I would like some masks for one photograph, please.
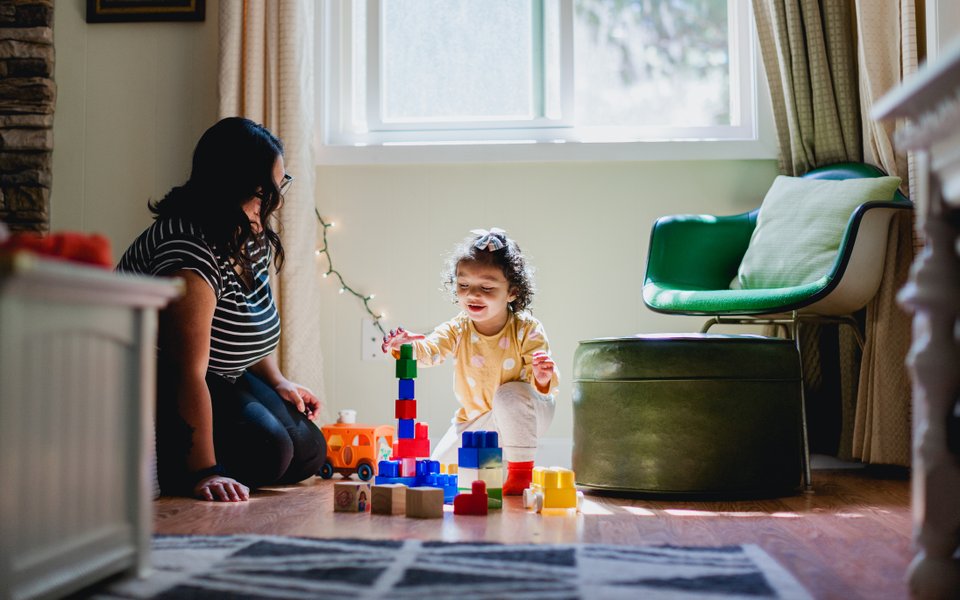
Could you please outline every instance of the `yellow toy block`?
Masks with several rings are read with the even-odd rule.
[[[524,507],[535,509],[538,513],[545,509],[574,509],[579,512],[582,506],[583,494],[575,489],[575,475],[572,470],[559,467],[534,467],[530,488],[524,489],[523,500]]]
[[[371,507],[372,513],[380,514],[395,515],[405,514],[406,510],[406,495],[407,487],[401,484],[380,484],[372,486]]]

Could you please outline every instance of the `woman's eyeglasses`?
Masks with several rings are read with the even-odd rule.
[[[288,174],[284,174],[284,175],[278,187],[279,192],[282,196],[288,190],[294,178]],[[264,196],[263,192],[259,190],[253,194],[260,199],[264,199]]]
[[[285,173],[279,186],[279,192],[284,195],[289,188],[294,178],[290,175]]]

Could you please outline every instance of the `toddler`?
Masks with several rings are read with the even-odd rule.
[[[450,428],[436,446],[431,459],[455,464],[462,432],[477,430],[495,430],[499,432],[508,469],[502,494],[519,496],[530,483],[538,441],[553,419],[558,375],[541,322],[526,312],[534,296],[532,272],[514,241],[500,228],[476,230],[456,249],[449,262],[444,284],[462,310],[456,317],[438,326],[427,336],[397,328],[384,337],[382,350],[397,355],[402,344],[412,344],[417,361],[424,366],[434,366],[453,356],[455,365],[455,395],[460,405]]]

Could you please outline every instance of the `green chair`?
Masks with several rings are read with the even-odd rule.
[[[760,208],[733,216],[681,215],[661,217],[653,225],[643,288],[643,301],[650,308],[659,313],[710,316],[700,332],[705,333],[715,324],[766,324],[780,326],[796,344],[799,356],[798,323],[802,321],[834,322],[852,327],[862,350],[863,336],[852,314],[866,305],[876,293],[880,283],[890,220],[895,212],[912,208],[912,203],[898,191],[887,201],[871,201],[858,205],[849,216],[832,268],[813,282],[762,289],[731,289],[756,227]],[[809,179],[841,180],[884,176],[883,172],[870,165],[859,163],[842,163],[814,169],[802,177]],[[804,485],[810,489],[809,448],[807,434],[806,411],[804,406],[802,418]]]

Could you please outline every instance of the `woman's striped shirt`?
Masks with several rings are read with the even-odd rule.
[[[249,367],[268,355],[276,348],[280,335],[280,322],[269,284],[269,264],[271,256],[268,245],[261,246],[251,241],[248,246],[254,276],[252,289],[248,287],[227,260],[205,238],[199,227],[179,218],[159,218],[141,234],[126,251],[117,267],[118,271],[157,276],[167,276],[184,269],[196,272],[208,283],[214,292],[217,300],[212,325],[208,370],[233,381]]]

